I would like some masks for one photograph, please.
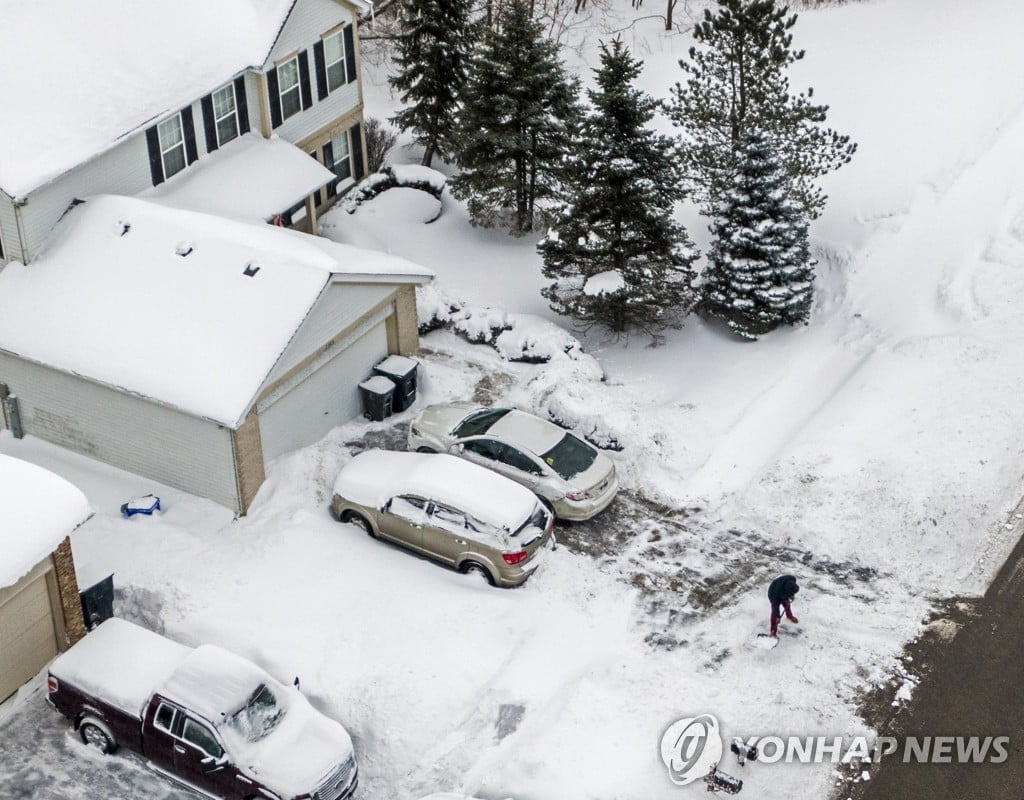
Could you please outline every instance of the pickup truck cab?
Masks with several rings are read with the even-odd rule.
[[[344,727],[316,711],[297,689],[280,683],[251,662],[213,645],[190,648],[121,619],[112,617],[51,663],[48,679],[48,701],[71,721],[83,740],[108,754],[121,745],[142,755],[156,771],[207,796],[232,800],[306,800],[345,800],[353,795],[358,779],[352,742]]]

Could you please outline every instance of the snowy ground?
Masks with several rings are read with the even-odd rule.
[[[1017,400],[1024,378],[1018,299],[1024,287],[1024,53],[1016,40],[1024,14],[1012,0],[989,0],[985,15],[955,0],[877,0],[802,13],[795,42],[809,51],[793,82],[832,104],[831,123],[861,144],[853,163],[828,179],[829,209],[813,230],[819,265],[818,297],[811,326],[772,334],[755,344],[735,342],[693,320],[661,346],[580,336],[608,380],[596,380],[588,360],[512,365],[487,346],[467,344],[446,331],[425,336],[423,403],[471,396],[564,414],[615,435],[624,495],[605,516],[560,532],[565,545],[521,591],[491,591],[331,521],[325,507],[339,465],[362,447],[400,445],[406,414],[384,424],[351,423],[315,446],[275,461],[250,516],[234,522],[224,509],[44,445],[0,436],[0,450],[48,466],[83,488],[98,514],[74,538],[76,557],[95,576],[115,572],[121,613],[188,643],[216,642],[257,660],[284,680],[297,673],[314,703],[349,726],[360,758],[364,800],[411,800],[432,791],[457,790],[492,800],[602,800],[696,796],[701,787],[672,787],[658,756],[660,734],[677,718],[713,712],[727,735],[842,735],[862,732],[856,697],[893,672],[902,643],[916,634],[930,607],[947,596],[981,592],[1013,543],[1003,518],[1021,493],[1024,410]],[[464,209],[445,195],[443,217],[424,226],[425,205],[384,194],[350,216],[338,211],[323,221],[327,235],[404,255],[436,270],[440,289],[492,314],[508,313],[529,333],[549,319],[534,241],[468,227]],[[86,758],[30,688],[0,710],[0,750],[37,735],[47,756],[0,757],[0,797],[38,797],[39,775],[52,775],[60,797],[108,797],[135,798],[145,768]],[[744,797],[825,797],[833,778],[829,767],[778,764],[743,767]],[[649,19],[628,28],[625,41],[646,59],[645,87],[662,96],[681,73],[675,62],[688,44]],[[765,586],[783,570],[800,576],[797,632],[768,654],[747,645],[766,622]],[[156,489],[168,508],[160,518],[122,520],[116,510],[127,497]],[[369,115],[385,116],[394,103],[367,66]],[[682,212],[696,240],[705,238],[699,217]],[[621,0],[607,28],[634,12]],[[174,790],[152,777],[156,797]]]

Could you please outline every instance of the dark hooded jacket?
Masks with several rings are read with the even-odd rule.
[[[782,575],[773,580],[768,589],[768,596],[772,607],[773,613],[777,616],[781,616],[780,606],[791,601],[799,590],[799,586],[795,577],[791,575]]]

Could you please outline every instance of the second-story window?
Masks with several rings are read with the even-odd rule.
[[[298,56],[280,65],[277,69],[280,103],[282,119],[286,119],[300,111],[302,107],[299,72]]]
[[[159,124],[158,129],[159,145],[164,179],[168,178],[184,169],[186,165],[186,153],[182,122],[180,113]]]
[[[234,85],[230,83],[213,93],[212,98],[218,146],[222,146],[239,135],[238,113]]]
[[[328,91],[333,91],[348,82],[346,71],[346,55],[343,34],[340,32],[323,40],[325,67]]]

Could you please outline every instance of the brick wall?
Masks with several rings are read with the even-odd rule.
[[[85,636],[86,632],[70,540],[66,537],[52,555],[60,600],[63,614],[66,640],[63,644],[62,649],[74,644]]]

